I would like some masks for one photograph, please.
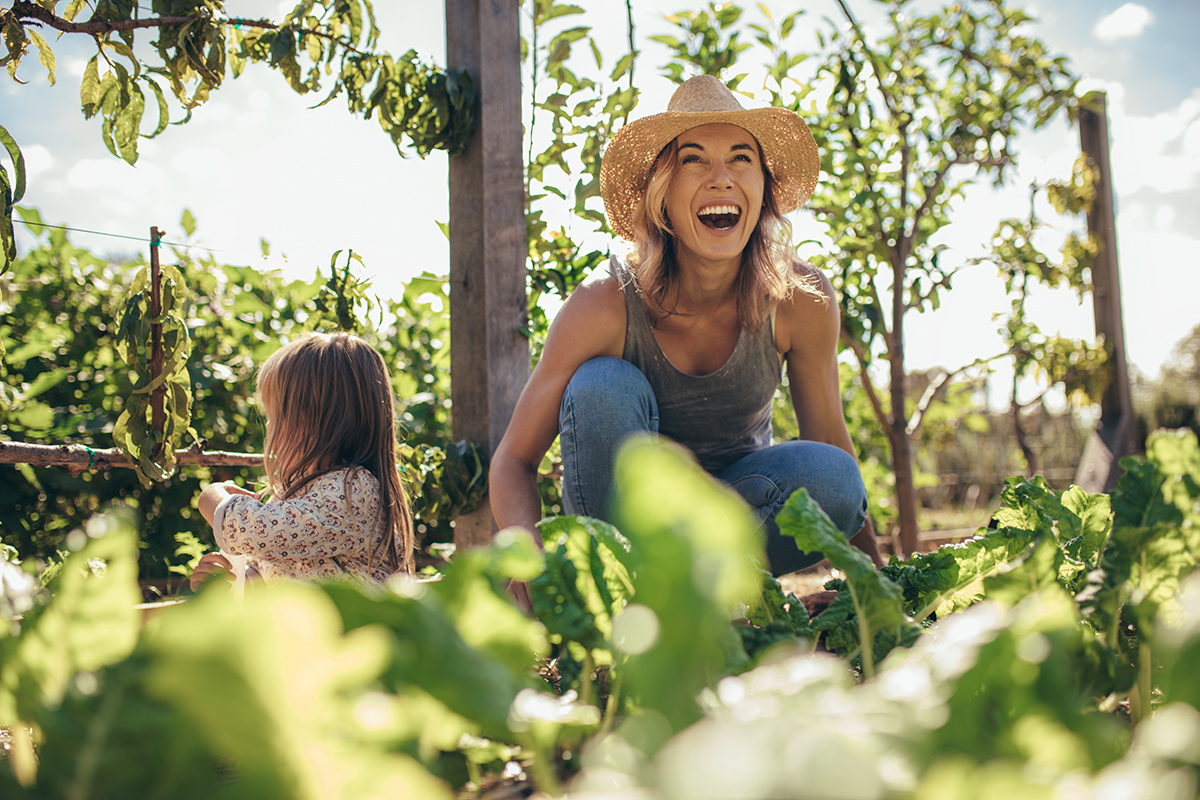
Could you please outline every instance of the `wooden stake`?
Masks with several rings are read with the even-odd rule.
[[[449,204],[451,345],[453,436],[477,444],[490,458],[504,432],[530,371],[529,344],[522,332],[527,316],[527,252],[523,183],[519,9],[518,0],[446,0],[447,66],[468,71],[479,95],[478,126],[464,154],[449,159]],[[486,503],[477,511],[456,520],[455,541],[461,548],[490,543],[493,526],[490,504]]]
[[[1089,234],[1099,242],[1099,251],[1092,265],[1093,299],[1096,334],[1103,336],[1108,353],[1111,377],[1101,402],[1101,419],[1086,444],[1074,483],[1089,492],[1107,492],[1113,489],[1122,472],[1118,462],[1121,457],[1134,454],[1137,448],[1135,415],[1132,405],[1126,357],[1117,248],[1112,176],[1109,158],[1109,144],[1105,93],[1092,91],[1082,100],[1079,118],[1081,150],[1091,158],[1098,173],[1095,188],[1095,199],[1087,218]]]
[[[159,259],[159,245],[162,235],[156,225],[150,228],[151,241],[150,252],[151,284],[150,290],[151,344],[150,371],[153,379],[158,379],[163,371],[162,312],[161,283],[161,275]],[[153,391],[151,397],[151,429],[156,438],[156,442],[153,451],[154,458],[161,454],[165,440],[166,415],[165,406],[167,385],[164,382]]]

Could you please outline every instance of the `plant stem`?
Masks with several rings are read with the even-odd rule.
[[[853,584],[847,581],[845,585],[850,592],[855,611],[856,620],[858,624],[860,647],[864,679],[874,678],[875,670],[873,647],[873,636],[866,619],[865,611],[859,602],[855,592]]]

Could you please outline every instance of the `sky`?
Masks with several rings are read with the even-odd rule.
[[[136,168],[111,155],[102,143],[98,121],[83,119],[78,96],[80,75],[94,48],[87,39],[47,36],[58,58],[58,84],[50,86],[34,55],[17,71],[25,86],[0,75],[0,120],[25,152],[29,185],[22,204],[37,208],[48,223],[144,239],[153,224],[167,231],[167,241],[180,241],[182,210],[190,208],[199,225],[193,242],[213,250],[217,261],[281,269],[289,276],[311,279],[336,250],[354,249],[365,261],[364,274],[382,296],[398,292],[403,281],[422,272],[447,273],[448,244],[437,224],[447,219],[446,156],[401,158],[375,122],[353,118],[339,101],[312,110],[313,98],[296,96],[277,73],[262,65],[226,82],[186,123],[142,143]],[[1200,59],[1194,58],[1195,34],[1200,28],[1200,4],[1194,0],[1015,0],[1038,21],[1026,26],[1084,78],[1082,87],[1107,91],[1127,352],[1135,370],[1156,377],[1177,342],[1199,323],[1200,268]],[[950,369],[1003,349],[994,315],[1006,311],[1008,302],[993,267],[964,268],[940,311],[908,318],[908,367]],[[1065,177],[1079,152],[1078,133],[1061,120],[1018,140],[1019,168],[999,190],[985,181],[969,192],[943,241],[949,247],[942,264],[980,254],[1001,218],[1027,215],[1029,182]],[[412,47],[438,64],[446,63],[443,5],[425,0],[376,0],[382,48],[399,55]],[[660,75],[666,53],[647,37],[672,32],[662,15],[690,8],[686,0],[633,0],[635,33],[642,51],[635,72],[642,99],[634,117],[662,111],[675,86]],[[1081,305],[1073,293],[1044,291],[1036,294],[1032,314],[1044,332],[1091,339],[1094,332],[1090,300]],[[610,63],[624,51],[624,5],[611,0],[580,0],[589,23]],[[840,14],[834,0],[811,0],[793,36],[797,48]],[[136,241],[73,232],[73,241],[109,257],[147,251]],[[263,1],[226,4],[230,15],[281,18],[291,4]],[[796,238],[820,248],[820,226],[804,210],[795,214]],[[850,1],[870,35],[878,15],[875,2]],[[790,0],[768,4],[779,15],[800,6]],[[18,230],[22,253],[34,241]],[[259,240],[270,242],[271,257],[263,259]]]

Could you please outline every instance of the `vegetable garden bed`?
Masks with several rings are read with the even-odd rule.
[[[141,623],[134,533],[116,516],[89,522],[87,544],[45,578],[46,588],[12,562],[3,563],[5,618],[24,615],[0,632],[0,721],[12,734],[0,784],[3,797],[486,797],[731,798],[1195,798],[1200,751],[1200,580],[1200,452],[1193,437],[1159,433],[1111,496],[1049,490],[1040,480],[1010,479],[992,531],[876,571],[800,492],[780,515],[780,526],[806,550],[821,549],[840,574],[827,583],[833,601],[811,617],[797,597],[754,565],[762,550],[744,506],[669,449],[626,452],[619,463],[620,517],[616,528],[583,517],[543,522],[544,553],[526,536],[501,531],[492,547],[458,553],[436,582],[399,581],[386,590],[342,583],[274,586],[248,593],[241,605],[216,586]],[[510,579],[530,582],[535,619],[521,615],[503,593]]]

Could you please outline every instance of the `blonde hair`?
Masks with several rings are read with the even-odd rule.
[[[826,300],[813,273],[794,254],[791,247],[791,223],[779,212],[775,194],[775,181],[764,163],[763,204],[757,225],[746,245],[735,284],[739,319],[743,327],[755,334],[759,333],[776,305],[795,289]],[[673,233],[666,209],[666,195],[676,168],[677,139],[667,144],[657,157],[648,177],[647,186],[633,214],[633,226],[636,237],[629,261],[637,285],[653,323],[674,312],[679,274]]]
[[[274,497],[285,500],[298,494],[311,481],[334,470],[355,466],[369,471],[378,481],[381,501],[380,520],[387,535],[381,541],[366,544],[368,564],[379,563],[392,572],[413,572],[414,527],[397,468],[393,394],[389,373],[380,353],[360,338],[349,333],[313,334],[283,346],[266,360],[258,373],[257,390],[269,423],[263,452],[268,488]]]

